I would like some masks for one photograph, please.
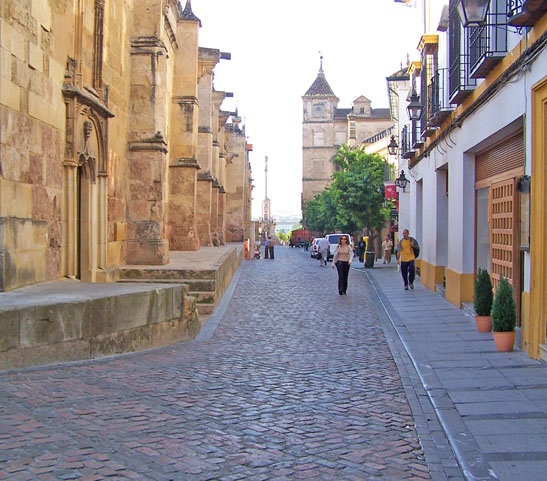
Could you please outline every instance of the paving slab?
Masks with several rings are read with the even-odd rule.
[[[467,479],[514,481],[545,480],[547,453],[547,366],[544,362],[528,358],[518,346],[510,353],[497,353],[490,333],[478,333],[469,313],[450,305],[442,296],[423,287],[416,281],[414,291],[402,291],[400,276],[395,269],[373,269],[364,272],[377,294],[377,308],[385,311],[404,345],[435,408],[435,412]]]

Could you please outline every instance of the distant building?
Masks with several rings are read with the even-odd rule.
[[[389,108],[373,109],[370,100],[362,95],[355,99],[351,108],[338,108],[339,99],[334,93],[326,79],[323,69],[321,56],[320,68],[317,77],[303,97],[303,181],[302,209],[305,213],[305,204],[329,185],[336,166],[333,161],[340,146],[346,144],[356,147],[363,141],[392,126]]]

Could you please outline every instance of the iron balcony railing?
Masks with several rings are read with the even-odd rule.
[[[428,95],[430,100],[429,105],[429,112],[428,121],[431,125],[436,126],[440,125],[445,118],[454,110],[449,101],[448,88],[448,83],[449,69],[445,68],[441,68],[436,71],[428,87]]]
[[[493,0],[491,3],[491,8],[487,16],[487,24],[483,26],[467,28],[467,35],[469,52],[470,68],[471,77],[476,78],[484,78],[492,69],[507,53],[507,5],[505,0]]]
[[[453,59],[449,67],[449,102],[455,104],[461,104],[466,97],[474,90],[477,84],[476,79],[469,77],[469,56],[465,54],[462,54]]]
[[[403,126],[401,133],[401,138],[399,147],[400,151],[401,157],[406,159],[412,156],[415,150],[412,147],[412,143],[411,128],[409,124]]]
[[[374,143],[393,134],[393,127],[390,127],[386,129],[364,140],[363,139],[363,143]]]
[[[547,11],[547,2],[539,0],[507,0],[507,24],[519,28],[533,26],[538,19]]]
[[[427,100],[422,95],[421,100],[423,106],[419,120],[412,121],[412,140],[414,148],[418,148],[424,144],[423,137],[425,137],[428,129],[427,122],[428,108],[429,108]]]
[[[476,80],[469,77],[469,57],[466,46],[467,36],[463,34],[463,29],[457,8],[459,0],[450,0],[449,11],[449,36],[448,40],[449,44],[449,80],[448,85],[449,99],[450,103],[459,104],[473,91],[476,85]]]

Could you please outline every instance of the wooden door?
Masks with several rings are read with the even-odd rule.
[[[520,313],[520,245],[519,232],[517,178],[512,178],[501,182],[492,183],[490,189],[490,223],[491,227],[490,242],[491,276],[494,289],[498,286],[500,277],[507,279],[514,289],[514,296],[517,303],[517,313]]]

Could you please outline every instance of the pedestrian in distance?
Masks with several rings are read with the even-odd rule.
[[[269,258],[273,260],[274,258],[274,245],[271,239],[271,237],[268,237],[268,241],[269,241],[268,245],[269,249]]]
[[[391,256],[393,245],[393,243],[389,235],[386,235],[386,237],[382,243],[383,254],[383,264],[392,262],[391,261]]]
[[[358,244],[358,252],[359,260],[360,262],[364,262],[364,256],[366,249],[366,243],[363,237],[362,236]]]
[[[403,229],[403,237],[398,244],[397,262],[400,266],[400,270],[403,278],[405,290],[414,289],[415,269],[415,260],[417,255],[416,252],[419,252],[419,245],[415,238],[409,236],[409,229]]]
[[[319,240],[317,245],[319,253],[320,266],[326,266],[327,264],[329,251],[330,249],[330,245],[329,240],[325,237],[324,237]]]
[[[270,245],[269,237],[267,237],[266,239],[265,237],[264,248],[264,259],[269,259],[269,243]]]
[[[309,247],[309,242],[310,244],[309,238],[306,238],[304,242],[304,250],[307,251],[308,251]]]
[[[353,258],[353,251],[349,243],[349,239],[347,236],[343,235],[340,237],[336,251],[333,257],[333,264],[332,269],[336,266],[338,273],[338,290],[340,295],[346,295],[348,284],[348,278],[350,266]]]

